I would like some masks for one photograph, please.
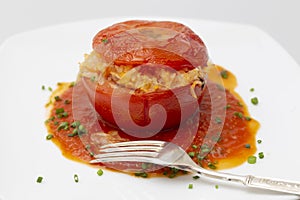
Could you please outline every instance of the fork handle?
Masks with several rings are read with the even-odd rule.
[[[214,171],[209,170],[197,167],[192,167],[191,169],[203,176],[216,179],[225,181],[241,183],[247,186],[255,188],[264,189],[281,192],[293,194],[300,195],[300,183],[277,179],[268,178],[252,176],[252,175],[245,176],[233,174]]]
[[[300,195],[300,183],[292,182],[283,180],[267,178],[260,177],[256,177],[250,175],[246,177],[246,180],[244,184],[247,186],[256,188],[265,189],[282,192]]]

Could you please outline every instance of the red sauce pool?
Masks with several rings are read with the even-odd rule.
[[[239,95],[234,90],[237,84],[236,77],[226,69],[227,76],[222,78],[220,73],[226,70],[219,66],[215,68],[211,68],[208,72],[209,76],[208,87],[205,92],[200,104],[200,114],[189,120],[183,125],[181,131],[185,134],[178,134],[177,130],[160,133],[148,139],[171,141],[183,147],[188,152],[195,162],[207,168],[216,169],[224,169],[237,166],[245,162],[249,156],[256,152],[256,141],[255,136],[260,124],[254,119],[250,117],[245,103]],[[91,110],[87,107],[87,100],[85,95],[78,95],[74,98],[74,90],[78,94],[84,94],[83,88],[80,87],[80,83],[72,87],[67,83],[60,83],[57,88],[50,97],[50,103],[47,107],[49,110],[49,117],[46,124],[49,134],[53,135],[52,141],[60,148],[64,156],[70,159],[88,164],[93,159],[93,155],[97,153],[97,146],[102,139],[107,139],[111,142],[119,142],[138,139],[114,129],[106,125],[99,120],[95,120]],[[84,124],[85,133],[80,136],[77,135],[73,136],[74,130],[80,127],[71,124],[78,119],[78,113],[87,116],[82,118],[81,124]],[[116,164],[105,166],[109,168],[125,169],[129,167],[135,167],[142,170],[141,165],[136,163]],[[167,174],[172,175],[174,169],[163,168],[149,174],[156,175]],[[75,105],[73,101],[77,101]]]

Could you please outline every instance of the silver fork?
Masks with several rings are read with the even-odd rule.
[[[201,176],[231,182],[243,183],[246,186],[257,188],[264,189],[293,194],[300,195],[300,183],[276,179],[257,177],[250,175],[238,175],[214,171],[205,169],[196,164],[182,148],[175,144],[169,142],[149,140],[138,141],[124,142],[105,145],[100,147],[99,153],[91,163],[123,162],[136,162],[151,163],[163,166],[173,167],[182,170],[198,174]]]

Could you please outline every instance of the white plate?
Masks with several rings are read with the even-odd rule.
[[[191,176],[185,176],[173,179],[163,178],[144,179],[105,170],[103,176],[99,177],[96,173],[97,169],[78,163],[70,161],[62,156],[60,151],[52,142],[44,140],[47,133],[44,125],[46,114],[44,106],[50,93],[41,89],[42,85],[54,87],[58,81],[74,81],[78,70],[78,62],[83,61],[83,54],[91,51],[91,42],[94,35],[101,29],[116,22],[126,20],[122,19],[105,19],[60,25],[32,31],[13,36],[4,43],[0,49],[0,89],[1,93],[0,104],[0,200],[12,200],[63,199],[67,200],[86,199],[163,199],[171,197],[175,199],[218,199],[224,197],[232,199],[296,199],[295,196],[256,190],[247,189],[242,186],[224,184],[205,179],[193,180]],[[189,26],[203,38],[208,47],[212,60],[232,71],[238,78],[238,91],[247,102],[251,113],[262,125],[256,137],[263,140],[262,144],[258,145],[258,151],[265,152],[265,158],[253,165],[246,164],[228,171],[235,173],[248,174],[289,179],[300,181],[300,173],[299,146],[300,136],[299,132],[300,100],[299,88],[300,84],[300,68],[290,56],[275,41],[262,31],[254,27],[234,24],[195,20],[181,19],[167,19],[181,22]],[[249,103],[251,96],[258,96],[260,105],[254,106]],[[40,175],[44,177],[43,184],[37,184],[35,180]],[[79,183],[74,183],[73,176],[76,172],[79,176]],[[194,189],[188,189],[188,183],[194,183]],[[255,87],[255,92],[248,92],[251,87]],[[219,189],[215,189],[215,184],[219,184]]]

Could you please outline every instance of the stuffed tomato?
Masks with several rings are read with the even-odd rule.
[[[206,47],[200,37],[187,27],[179,23],[164,21],[128,21],[119,23],[102,30],[94,37],[93,44],[93,51],[89,54],[85,55],[85,59],[80,65],[79,81],[82,81],[100,119],[110,126],[112,126],[137,137],[148,137],[152,134],[178,127],[189,118],[195,115],[198,110],[200,100],[206,85],[206,76],[203,69],[207,64],[208,60],[208,56]]]

